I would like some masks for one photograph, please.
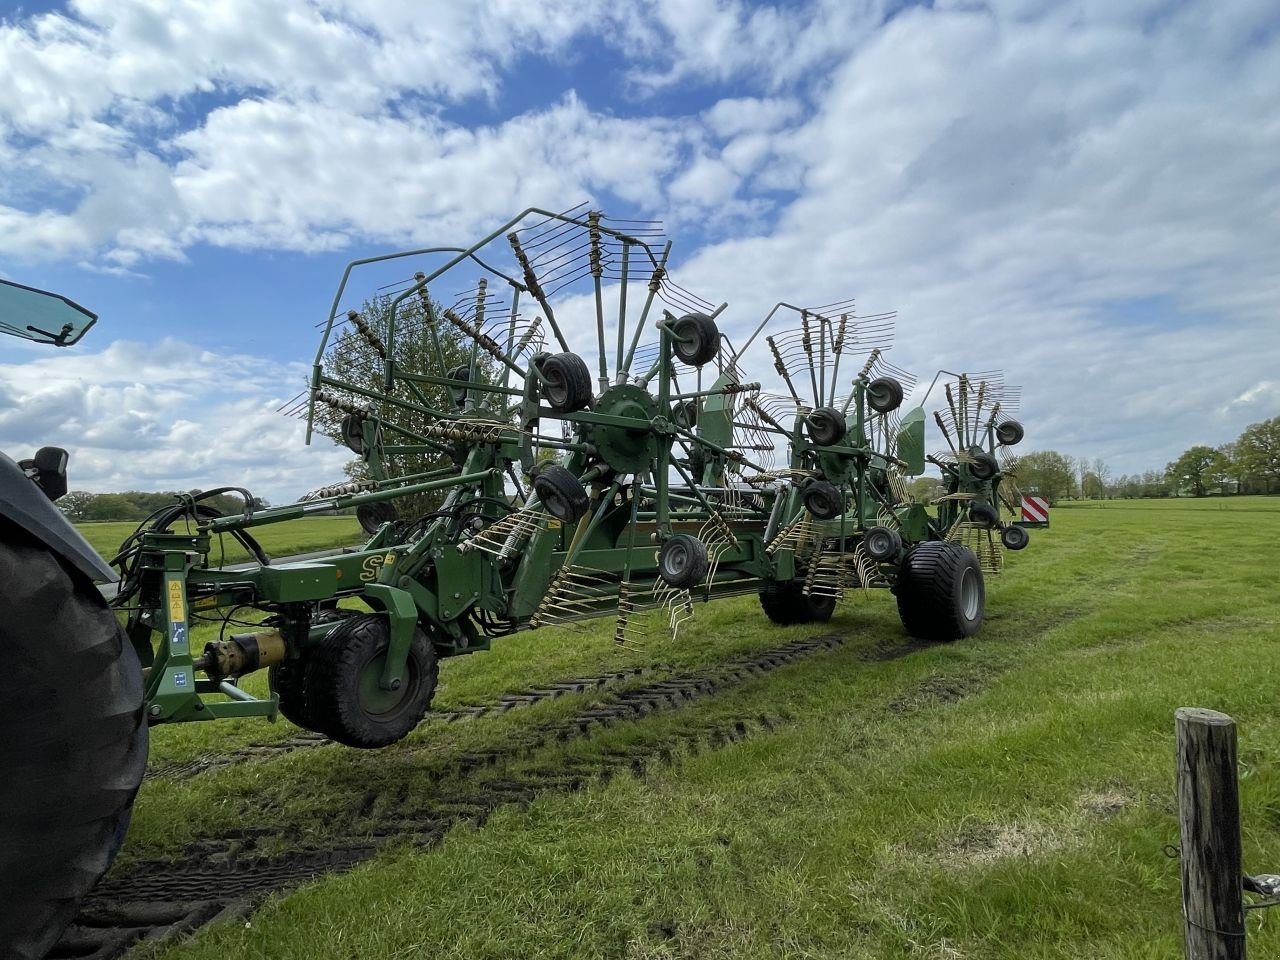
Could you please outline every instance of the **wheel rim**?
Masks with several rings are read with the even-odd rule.
[[[546,397],[553,406],[562,406],[567,402],[568,396],[567,381],[561,378],[555,378],[549,377],[545,379],[546,387]]]
[[[966,619],[971,621],[977,618],[980,605],[980,591],[978,577],[976,572],[970,567],[964,570],[960,587],[960,597],[963,614]]]
[[[681,546],[677,546],[676,548],[669,551],[667,555],[666,562],[667,571],[672,579],[678,579],[683,575],[688,566],[688,558],[687,551]]]
[[[381,721],[393,719],[405,706],[413,701],[413,695],[419,683],[418,671],[412,657],[407,659],[400,688],[396,690],[384,690],[379,683],[386,658],[386,653],[379,653],[368,661],[361,672],[357,688],[357,699],[362,712],[371,719]]]
[[[868,545],[868,549],[874,559],[881,559],[887,556],[889,552],[889,541],[887,535],[880,533],[876,533],[869,538]]]
[[[556,492],[544,492],[542,496],[543,507],[555,518],[562,521],[567,521],[570,514],[570,508],[568,502],[564,499]]]

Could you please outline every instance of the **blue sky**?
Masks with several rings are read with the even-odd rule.
[[[279,502],[337,478],[345,453],[322,446],[303,449],[297,425],[273,411],[302,385],[341,267],[350,259],[407,246],[470,243],[525,206],[564,208],[586,199],[614,215],[663,219],[673,240],[676,279],[712,302],[728,301],[727,330],[744,331],[778,299],[817,304],[855,295],[866,311],[899,310],[896,361],[927,378],[934,368],[1003,369],[1023,390],[1029,446],[1106,459],[1115,474],[1161,466],[1191,444],[1228,442],[1248,424],[1280,413],[1280,123],[1280,11],[1270,2],[1000,0],[912,5],[826,0],[769,5],[710,0],[621,5],[587,1],[404,4],[401,0],[223,0],[85,0],[0,7],[0,275],[67,293],[102,316],[73,356],[0,339],[0,448],[17,455],[46,442],[72,449],[73,486],[97,490],[246,484]]]

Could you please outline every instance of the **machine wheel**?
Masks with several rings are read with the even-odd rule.
[[[308,659],[304,656],[272,665],[268,670],[269,686],[279,696],[279,709],[282,716],[299,727],[310,730],[315,729],[315,720],[312,715],[308,693],[307,676]]]
[[[436,653],[425,633],[416,628],[410,645],[402,685],[397,691],[382,690],[378,682],[391,638],[386,615],[369,614],[346,618],[315,648],[307,674],[307,706],[316,730],[347,746],[362,748],[384,747],[403,738],[419,724],[430,705],[439,675]]]
[[[879,563],[895,559],[902,550],[902,540],[900,534],[895,530],[882,526],[873,526],[866,531],[863,538],[864,547],[868,556]]]
[[[75,915],[80,900],[107,869],[123,841],[147,758],[148,731],[144,716],[142,671],[132,646],[92,584],[67,569],[43,545],[0,518],[0,648],[6,652],[6,669],[0,673],[0,766],[5,773],[0,794],[0,955],[22,959],[43,957]]]
[[[989,481],[999,472],[999,465],[995,458],[984,451],[977,451],[972,454],[973,459],[969,464],[969,472],[976,479],[980,481]]]
[[[672,422],[679,426],[692,430],[696,427],[699,413],[699,405],[697,399],[689,399],[673,404],[671,416]]]
[[[364,533],[369,536],[376,534],[383,524],[399,519],[398,511],[393,503],[385,501],[362,504],[356,508],[356,517],[359,524]]]
[[[588,509],[589,499],[581,482],[567,469],[557,464],[549,464],[540,469],[533,480],[533,485],[540,501],[549,514],[562,522],[573,523],[582,517]]]
[[[831,446],[839,443],[845,437],[847,427],[843,415],[836,409],[829,407],[819,407],[811,412],[807,419],[808,434],[816,446]]]
[[[473,380],[473,372],[470,366],[465,364],[452,367],[446,371],[446,377],[451,380],[456,380],[468,383]],[[468,388],[464,386],[456,386],[450,385],[448,389],[449,395],[453,403],[461,408],[465,402]]]
[[[997,529],[1000,523],[998,507],[984,503],[972,503],[969,512],[971,522],[981,525],[988,529]]]
[[[700,539],[687,534],[677,534],[663,543],[658,555],[658,571],[660,576],[668,585],[678,588],[688,588],[700,583],[706,576],[709,569],[709,559],[706,547]]]
[[[874,411],[882,414],[891,412],[896,409],[902,404],[904,397],[904,391],[900,382],[892,377],[880,377],[870,382],[866,389],[866,398],[868,406]]]
[[[271,666],[268,670],[270,688],[278,695],[280,712],[287,720],[304,729],[317,730],[317,719],[312,713],[309,689],[309,673],[314,646],[303,648],[299,656]],[[355,611],[333,607],[320,609],[312,614],[311,625],[336,624],[359,614]]]
[[[590,371],[582,358],[572,353],[560,353],[547,357],[542,363],[539,371],[543,379],[543,395],[550,407],[558,413],[571,413],[586,408],[592,400]]]
[[[951,641],[971,636],[979,630],[983,622],[985,602],[985,587],[979,561],[973,552],[961,544],[943,541],[920,543],[908,553],[902,564],[895,589],[900,619],[911,636],[930,641]]]
[[[718,354],[720,347],[720,336],[717,325],[711,317],[701,314],[688,314],[681,317],[672,324],[672,348],[677,358],[687,365],[700,367],[714,359]]]
[[[1025,529],[1018,526],[1011,525],[1004,528],[1001,532],[1001,541],[1006,548],[1012,551],[1018,551],[1023,549],[1029,544],[1029,535]]]
[[[1001,445],[1012,446],[1017,444],[1024,438],[1024,429],[1018,421],[1010,420],[1003,422],[996,427],[995,434],[997,440]]]
[[[844,511],[844,501],[839,489],[833,484],[827,481],[815,480],[802,487],[801,497],[804,507],[818,520],[829,520],[838,516]]]
[[[363,418],[359,417],[354,414],[348,413],[343,418],[341,422],[341,433],[343,442],[350,450],[358,455],[364,455],[365,447],[363,431]]]
[[[767,617],[774,623],[780,625],[793,625],[807,623],[825,623],[831,619],[835,608],[835,598],[805,595],[802,581],[768,582],[759,594],[761,606]]]

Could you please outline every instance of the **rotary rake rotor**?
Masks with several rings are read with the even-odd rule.
[[[943,370],[935,379],[931,389],[943,375],[955,378],[943,382],[946,409],[934,411],[933,417],[948,447],[929,456],[929,461],[941,469],[946,493],[934,502],[938,509],[938,525],[947,540],[967,544],[981,560],[985,573],[998,574],[1003,567],[1003,550],[1022,550],[1029,542],[1025,529],[1004,519],[1001,507],[1015,515],[1019,512],[1021,492],[1017,485],[1017,458],[1012,449],[1024,438],[1024,428],[1015,418],[1021,403],[1021,387],[1006,385],[1002,371],[953,374]]]
[[[415,252],[445,261],[382,293],[373,317],[351,310],[327,324],[306,403],[309,426],[327,426],[361,457],[363,475],[351,490],[392,495],[403,503],[423,485],[453,478],[443,502],[418,517],[403,517],[383,499],[360,507],[368,532],[393,539],[426,531],[414,556],[449,544],[462,556],[481,553],[512,569],[543,530],[558,530],[564,555],[540,590],[534,576],[504,610],[480,616],[490,629],[570,622],[613,608],[619,611],[619,640],[630,643],[631,612],[655,605],[667,607],[673,630],[689,603],[688,591],[712,576],[725,548],[738,544],[733,523],[766,516],[761,498],[741,495],[730,478],[752,461],[735,437],[734,420],[741,398],[754,391],[723,352],[716,318],[722,310],[673,283],[667,268],[671,246],[654,223],[612,220],[595,211],[529,212],[468,249]],[[621,570],[593,567],[590,555],[604,547],[621,551]],[[640,567],[653,568],[656,549],[658,577],[636,575]]]
[[[916,384],[914,376],[889,361],[895,314],[857,315],[852,299],[811,308],[779,302],[757,327],[747,347],[771,325],[789,319],[796,325],[766,333],[763,340],[784,393],[751,395],[746,401],[746,431],[764,435],[788,449],[788,467],[747,478],[755,484],[773,484],[776,495],[767,538],[769,553],[780,561],[778,574],[761,593],[762,604],[772,618],[792,622],[797,609],[805,609],[822,620],[848,589],[890,585],[893,568],[909,545],[927,535],[927,525],[918,508],[912,511],[904,474],[922,471],[919,413],[904,421],[899,408]]]

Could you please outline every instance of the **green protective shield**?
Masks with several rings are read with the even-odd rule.
[[[925,471],[925,415],[922,407],[913,409],[903,417],[898,436],[897,449],[897,456],[906,463],[905,473],[916,477]]]

